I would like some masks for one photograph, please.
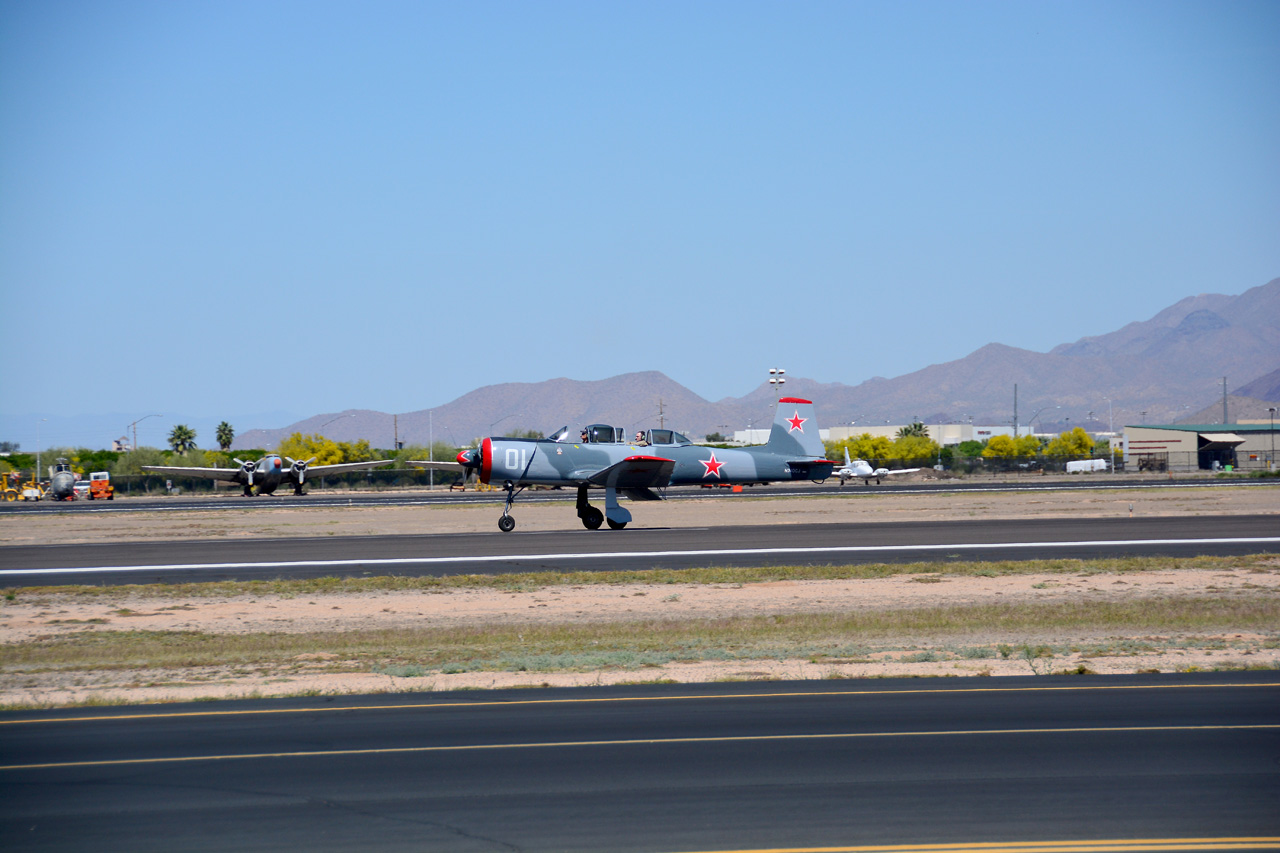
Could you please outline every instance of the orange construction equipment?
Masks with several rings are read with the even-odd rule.
[[[114,496],[114,487],[111,485],[109,472],[94,472],[90,474],[90,488],[88,497],[90,500],[99,499],[113,500]]]

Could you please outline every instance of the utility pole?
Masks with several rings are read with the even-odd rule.
[[[1015,430],[1014,438],[1019,438],[1018,415],[1018,387],[1016,383],[1014,385],[1013,410],[1013,423]]]
[[[659,419],[660,429],[664,429],[665,427],[664,401],[660,397],[659,402]]]
[[[1268,470],[1275,471],[1275,416],[1277,409],[1276,407],[1268,407],[1271,422],[1270,427],[1271,452],[1269,461]]]
[[[1223,377],[1222,381],[1223,387],[1223,418],[1222,422],[1225,426],[1228,422],[1228,413],[1227,390],[1227,377]]]

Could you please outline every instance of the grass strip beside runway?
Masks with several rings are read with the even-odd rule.
[[[1280,601],[1267,597],[1194,597],[1112,602],[1085,601],[916,608],[859,612],[825,612],[714,619],[657,619],[631,622],[490,624],[465,627],[339,631],[334,632],[217,634],[192,631],[85,631],[46,640],[0,647],[0,668],[9,675],[55,670],[172,669],[224,666],[289,671],[311,655],[334,655],[329,671],[384,672],[391,676],[472,671],[536,672],[589,671],[604,668],[642,669],[677,661],[795,659],[846,661],[866,658],[887,646],[903,648],[902,638],[919,638],[914,653],[919,660],[1024,657],[1035,671],[1034,661],[1068,653],[1090,656],[1135,654],[1194,643],[1196,634],[1230,630],[1269,633],[1268,648],[1280,641],[1273,632],[1280,623]],[[1093,641],[1058,644],[1030,639],[1047,635],[1097,637]],[[1151,634],[1142,640],[1107,638],[1134,630]],[[1231,650],[1215,638],[1218,649]]]

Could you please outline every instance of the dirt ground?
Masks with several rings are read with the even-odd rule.
[[[91,701],[145,702],[256,696],[601,684],[666,679],[683,682],[734,680],[1026,674],[1084,668],[1100,674],[1248,665],[1280,667],[1280,625],[1268,632],[1237,631],[1152,637],[1143,635],[1069,636],[1047,632],[1031,637],[881,637],[876,650],[855,660],[807,659],[693,662],[587,672],[431,672],[417,677],[353,671],[337,654],[321,651],[266,670],[225,667],[25,672],[5,661],[4,648],[84,632],[129,630],[225,633],[340,632],[431,627],[674,620],[981,604],[990,602],[1115,601],[1160,597],[1280,597],[1280,559],[1247,570],[1211,571],[1176,569],[1120,576],[1094,573],[967,577],[942,574],[842,581],[791,581],[738,585],[592,585],[523,591],[474,590],[254,597],[176,600],[136,594],[88,600],[67,594],[26,591],[0,605],[0,704],[49,706]],[[848,487],[835,497],[677,501],[633,506],[638,526],[694,526],[937,519],[1142,515],[1275,514],[1280,531],[1280,488],[1191,488],[1113,491],[877,495],[872,488]],[[60,513],[0,518],[0,543],[21,544],[271,536],[389,535],[430,532],[487,532],[495,528],[496,506],[263,509],[184,513],[176,500],[172,511],[106,514]],[[570,506],[516,504],[521,531],[572,529],[579,525]],[[958,644],[967,648],[1025,644],[1092,647],[1092,652],[1060,652],[1051,660],[955,652]],[[1099,655],[1099,645],[1117,650]]]

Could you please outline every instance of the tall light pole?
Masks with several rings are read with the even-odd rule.
[[[159,417],[164,416],[161,414],[149,414],[134,421],[130,426],[132,430],[133,440],[133,446],[132,448],[133,452],[137,452],[138,446],[136,428],[137,424],[143,420],[152,417]]]
[[[512,417],[518,416],[521,413],[511,413],[495,421],[490,424],[489,429],[491,435],[494,427],[499,423]]]
[[[1271,444],[1271,452],[1269,462],[1269,470],[1275,471],[1275,416],[1277,409],[1276,407],[1268,407],[1268,411],[1270,416]]]
[[[776,401],[780,399],[782,385],[785,384],[786,379],[784,377],[786,370],[778,368],[771,368],[769,371],[770,376],[769,383],[774,386],[776,393]]]
[[[1033,427],[1034,423],[1036,419],[1040,414],[1042,412],[1050,408],[1060,409],[1060,406],[1044,406],[1035,412],[1028,421],[1029,425]]]
[[[354,414],[342,414],[320,425],[317,429],[320,430],[329,425],[335,422],[344,418],[350,417],[354,417]]]
[[[47,418],[42,418],[37,421],[37,459],[36,472],[33,478],[35,481],[39,481],[40,477],[41,461],[41,449],[40,424],[47,421]]]

